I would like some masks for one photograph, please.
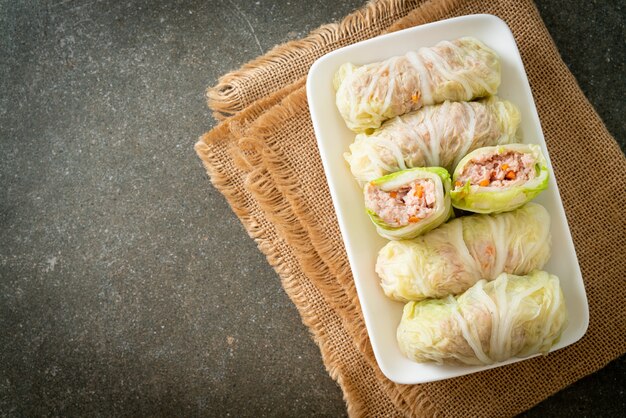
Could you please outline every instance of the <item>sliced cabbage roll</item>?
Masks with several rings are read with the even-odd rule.
[[[452,172],[458,163],[467,153],[481,147],[518,142],[516,134],[520,121],[520,113],[515,104],[492,97],[474,102],[453,102],[447,101],[439,105],[426,106],[420,110],[389,120],[371,134],[359,134],[350,146],[350,152],[343,154],[354,176],[361,184],[390,173],[409,168],[417,167],[440,166]]]
[[[410,239],[437,227],[448,219],[453,214],[449,194],[451,185],[449,173],[445,169],[438,167],[417,168],[396,172],[367,183],[364,189],[365,207],[370,218],[376,226],[378,234],[390,240]]]
[[[379,127],[384,121],[420,108],[425,105],[441,103],[446,100],[459,101],[466,101],[495,94],[500,83],[500,60],[495,52],[476,39],[466,37],[450,41],[443,41],[432,47],[409,52],[402,56],[396,56],[381,62],[358,66],[348,63],[341,66],[335,75],[334,84],[336,91],[336,104],[348,128],[356,132],[362,132]]]
[[[480,213],[496,213],[513,210],[530,201],[548,187],[549,172],[546,161],[539,146],[526,144],[510,144],[501,146],[486,147],[475,150],[463,158],[455,169],[453,178],[454,188],[451,194],[453,206],[460,209]]]
[[[431,362],[456,364],[483,365],[499,362],[515,357],[526,357],[539,353],[546,354],[559,340],[567,324],[567,311],[558,277],[542,271],[535,271],[527,276],[517,276],[504,273],[491,282],[482,279],[459,297],[408,303],[404,308],[402,319],[397,331],[397,338],[401,351],[409,358],[417,362]]]
[[[376,271],[380,277],[383,290],[388,297],[402,302],[461,294],[481,279],[493,280],[503,272],[521,275],[543,267],[550,257],[551,234],[549,213],[541,205],[530,203],[517,210],[496,215],[471,215],[455,219],[413,240],[391,241],[380,250],[376,265]]]

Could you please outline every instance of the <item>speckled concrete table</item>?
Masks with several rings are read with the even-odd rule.
[[[220,194],[211,187],[192,147],[197,137],[214,124],[202,93],[221,74],[248,61],[278,43],[303,36],[318,25],[336,20],[361,4],[361,0],[257,1],[22,1],[0,0],[0,412],[2,416],[52,415],[75,416],[147,415],[262,416],[341,416],[346,412],[338,386],[326,375],[318,350],[274,274]],[[624,121],[624,4],[610,1],[540,1],[540,10],[564,58],[584,90],[624,150],[626,132]],[[624,392],[625,363],[623,358],[561,392],[528,412],[528,416],[614,415],[626,410]]]

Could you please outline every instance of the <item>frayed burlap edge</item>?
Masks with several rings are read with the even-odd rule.
[[[247,230],[278,274],[287,293],[297,307],[303,322],[310,330],[314,340],[324,354],[322,358],[329,375],[341,386],[349,416],[362,416],[372,414],[379,416],[400,416],[373,373],[355,375],[345,368],[351,364],[357,365],[356,369],[362,370],[370,366],[361,353],[353,344],[351,337],[341,335],[346,333],[345,329],[338,327],[338,321],[328,318],[335,313],[328,306],[325,313],[319,306],[311,306],[311,299],[323,299],[322,295],[311,298],[303,288],[308,282],[307,278],[289,268],[294,262],[292,248],[277,240],[278,232],[273,230],[271,221],[265,221],[259,217],[259,213],[264,213],[259,207],[252,195],[246,196],[247,191],[243,185],[237,183],[245,177],[236,178],[226,175],[223,169],[232,163],[232,167],[245,168],[251,157],[238,151],[238,157],[233,159],[231,153],[235,144],[232,139],[244,133],[248,121],[263,113],[265,109],[299,85],[297,83],[286,88],[269,98],[257,103],[200,138],[195,148],[202,161],[213,184],[225,197]],[[289,214],[289,209],[286,205],[277,211],[274,199],[266,197],[265,202],[271,206],[278,217],[293,219]],[[248,187],[254,188],[263,187],[248,180]],[[363,388],[369,388],[368,393],[363,393]],[[352,360],[347,364],[346,359]]]

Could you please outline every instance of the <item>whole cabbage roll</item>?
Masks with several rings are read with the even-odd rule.
[[[362,132],[379,127],[384,121],[420,108],[425,105],[441,103],[446,100],[459,101],[466,101],[495,94],[500,83],[500,60],[495,52],[476,39],[466,37],[450,41],[443,41],[432,47],[409,52],[402,56],[396,56],[381,62],[358,66],[348,63],[340,67],[333,80],[336,91],[336,104],[348,128],[356,132]]]
[[[419,300],[427,298],[439,298],[463,293],[481,279],[493,280],[503,272],[521,275],[543,267],[550,257],[550,218],[547,210],[538,204],[530,203],[515,211],[494,215],[472,215],[455,219],[413,240],[391,241],[380,250],[376,265],[376,271],[381,278],[381,285],[385,294],[392,299],[400,301]]]
[[[450,201],[449,191],[451,186],[449,173],[445,169],[438,167],[417,168],[396,172],[367,183],[364,189],[365,207],[370,218],[376,227],[380,236],[393,240],[414,238],[438,226],[447,220],[453,213]]]
[[[414,167],[440,166],[452,172],[461,159],[469,152],[482,147],[517,142],[516,132],[520,122],[520,113],[515,104],[492,97],[474,102],[445,102],[439,105],[426,106],[420,110],[389,120],[371,134],[359,134],[350,146],[350,152],[343,154],[358,182],[363,183],[393,172]]]
[[[546,161],[539,146],[526,144],[510,144],[501,146],[486,147],[475,150],[463,158],[455,169],[453,178],[455,186],[451,194],[453,206],[460,209],[480,213],[496,213],[513,210],[530,201],[548,187],[549,172]]]
[[[525,357],[540,353],[546,354],[559,340],[567,322],[567,311],[558,277],[542,271],[535,271],[527,276],[517,276],[504,273],[492,282],[481,280],[459,297],[408,303],[404,308],[403,315],[397,331],[397,338],[401,351],[409,358],[417,362],[431,362],[456,364],[483,365],[499,362],[515,357]]]

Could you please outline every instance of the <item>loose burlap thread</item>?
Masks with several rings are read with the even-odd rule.
[[[328,372],[341,386],[350,416],[413,416],[420,415],[471,416],[500,416],[517,414],[578,379],[594,371],[626,351],[626,311],[623,306],[626,294],[626,262],[622,254],[626,244],[626,228],[619,212],[626,204],[626,197],[614,190],[626,191],[626,159],[562,61],[533,3],[529,0],[466,1],[402,1],[382,0],[370,3],[338,24],[323,26],[304,39],[279,46],[262,57],[223,77],[208,93],[210,107],[223,122],[202,137],[195,146],[216,188],[223,193],[239,218],[281,278],[284,287],[319,346]],[[590,307],[590,327],[580,342],[550,355],[463,377],[421,385],[398,385],[386,379],[376,364],[369,341],[318,152],[307,105],[304,82],[309,66],[320,56],[336,48],[380,34],[446,18],[475,13],[492,13],[506,21],[516,38],[531,85],[582,270]]]

